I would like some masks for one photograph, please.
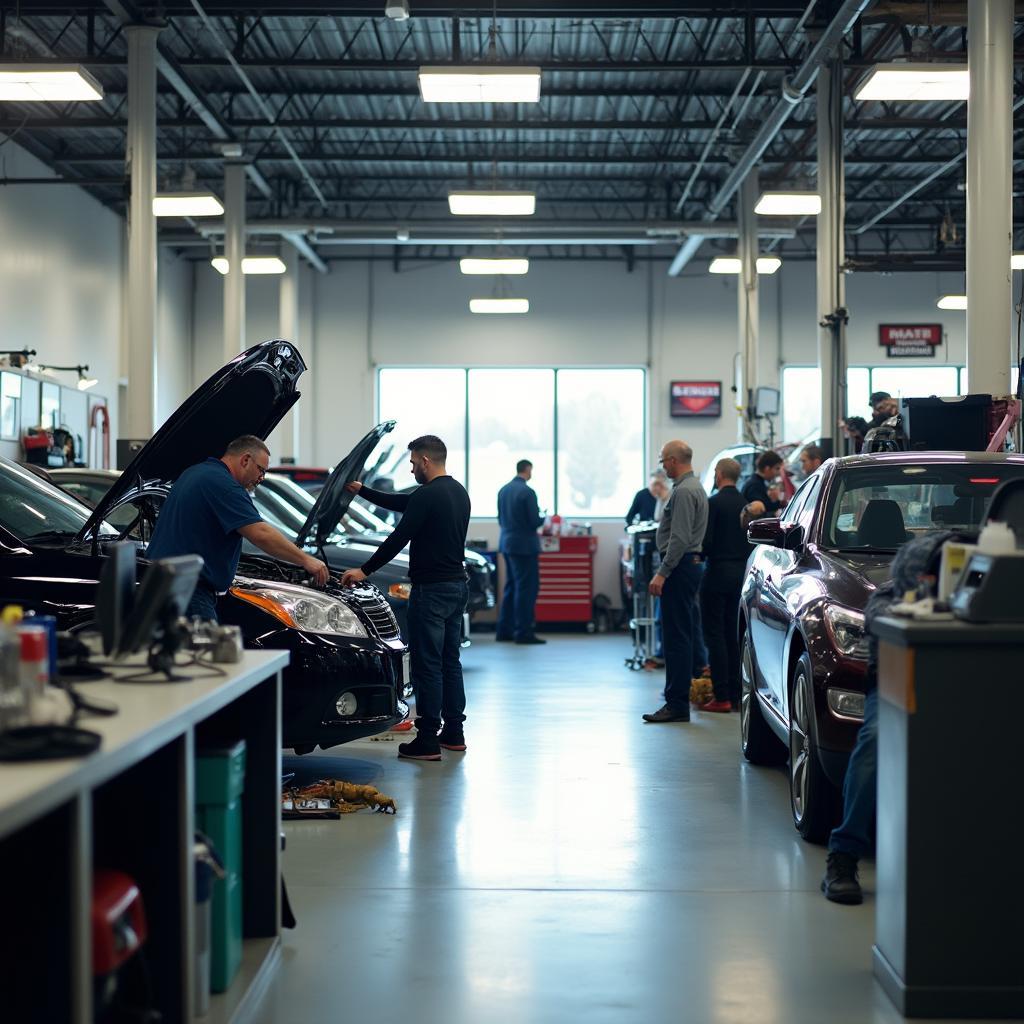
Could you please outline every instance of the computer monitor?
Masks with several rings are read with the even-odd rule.
[[[183,616],[190,601],[204,563],[202,557],[189,555],[153,561],[148,567],[138,592],[133,610],[121,633],[121,640],[116,654],[130,655],[163,640],[163,647],[171,651],[177,646],[169,635],[178,619]]]
[[[780,394],[779,390],[771,387],[757,387],[755,391],[754,404],[754,415],[758,417],[778,415],[779,410]]]
[[[135,603],[136,575],[136,549],[132,542],[120,542],[105,548],[107,556],[100,576],[96,602],[96,619],[101,635],[104,654],[109,656],[120,649],[123,630]]]

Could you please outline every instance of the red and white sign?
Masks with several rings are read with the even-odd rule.
[[[722,385],[720,381],[671,381],[670,398],[671,402],[670,413],[672,417],[721,417]]]
[[[879,326],[879,344],[887,348],[889,358],[934,358],[936,348],[943,343],[943,329],[941,324],[921,324],[899,325],[884,324]]]

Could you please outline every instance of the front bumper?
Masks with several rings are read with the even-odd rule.
[[[862,693],[866,690],[866,662],[842,656],[829,646],[827,650],[812,652],[814,687],[814,697],[819,757],[823,770],[834,785],[842,785],[850,755],[860,728],[860,722],[838,717],[829,709],[827,692],[830,687]]]

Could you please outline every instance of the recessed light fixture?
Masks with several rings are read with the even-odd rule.
[[[709,272],[714,274],[737,275],[741,273],[742,263],[739,257],[715,257],[709,265]],[[782,263],[781,258],[774,256],[758,256],[756,262],[757,274],[762,275],[771,275],[777,272]]]
[[[224,211],[223,205],[216,196],[208,192],[175,192],[173,193],[159,193],[153,198],[152,209],[154,217],[197,217],[220,216]]]
[[[420,67],[418,78],[420,93],[424,102],[534,103],[539,101],[541,69],[536,67],[471,66],[453,68],[433,66]]]
[[[877,65],[870,70],[855,92],[855,100],[918,101],[967,100],[969,93],[969,74],[967,64],[921,63],[887,63]]]
[[[529,312],[529,300],[525,298],[475,298],[470,300],[469,307],[471,312],[477,314],[524,314]]]
[[[448,198],[450,211],[453,215],[468,216],[528,216],[535,214],[536,202],[535,192],[495,191],[450,192]]]
[[[460,272],[465,275],[526,275],[529,270],[529,260],[524,258],[464,258],[460,260]]]
[[[277,256],[265,256],[263,257],[244,257],[242,261],[242,275],[280,275],[286,272],[286,264]],[[226,275],[229,271],[229,262],[226,257],[220,256],[210,260],[212,265],[221,275]]]
[[[962,294],[948,294],[939,298],[937,302],[937,307],[946,310],[967,310],[967,296]]]
[[[0,101],[32,102],[47,101],[98,101],[104,98],[103,89],[99,82],[80,66],[71,64],[37,64],[13,62],[0,62]]]
[[[818,215],[821,211],[821,198],[818,193],[807,190],[789,191],[771,191],[763,192],[755,208],[755,214],[767,216],[795,216]]]

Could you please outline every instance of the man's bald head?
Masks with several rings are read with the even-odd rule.
[[[668,476],[674,480],[687,473],[692,471],[692,464],[693,452],[691,447],[685,442],[681,440],[668,441],[662,448],[660,461]]]

